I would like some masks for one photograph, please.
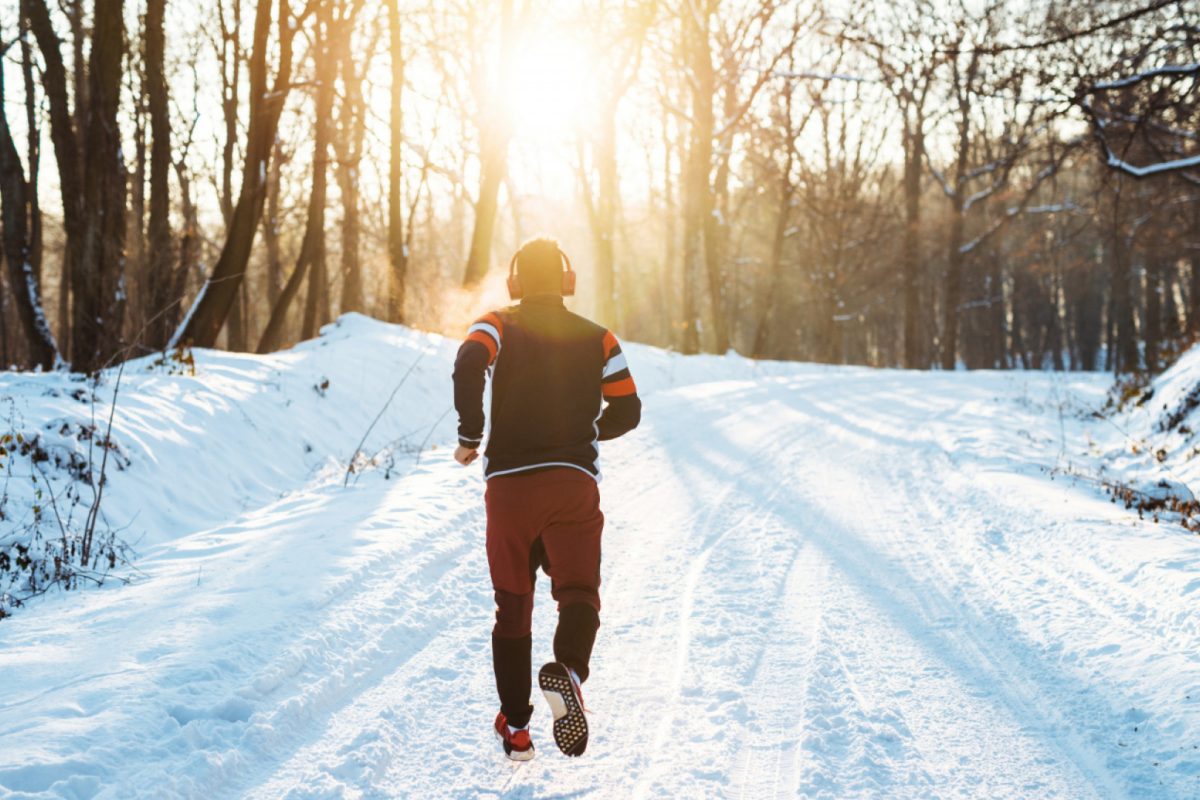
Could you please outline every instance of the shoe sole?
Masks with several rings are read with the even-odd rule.
[[[533,759],[535,755],[535,749],[532,743],[528,750],[524,751],[518,751],[512,748],[504,739],[500,732],[493,729],[496,738],[502,743],[506,757],[513,761],[522,762],[529,761]]]
[[[555,743],[565,755],[575,757],[583,754],[587,746],[589,733],[587,720],[574,689],[567,667],[559,662],[551,662],[542,667],[539,673],[539,685],[554,716],[553,731]]]

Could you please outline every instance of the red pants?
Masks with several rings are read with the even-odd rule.
[[[558,603],[559,622],[554,641],[555,657],[586,680],[592,647],[598,625],[602,521],[596,480],[580,470],[566,467],[489,478],[485,495],[487,514],[487,551],[496,604],[496,620],[492,635],[494,663],[502,710],[515,727],[522,727],[529,714],[531,624],[536,573],[540,566],[551,578],[551,594]]]
[[[564,467],[529,473],[520,473],[488,479],[485,497],[487,512],[487,554],[497,605],[497,633],[504,638],[516,638],[530,634],[535,574],[540,565],[552,579],[551,594],[561,608],[582,602],[599,612],[601,537],[604,519],[599,507],[599,492],[595,480],[580,470]]]

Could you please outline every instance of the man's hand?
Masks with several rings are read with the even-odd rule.
[[[468,448],[459,444],[455,451],[454,456],[455,460],[462,466],[467,466],[477,459],[479,454],[477,448]]]

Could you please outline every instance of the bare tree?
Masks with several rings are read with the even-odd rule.
[[[242,284],[265,200],[267,168],[275,141],[279,118],[291,85],[292,44],[299,22],[290,9],[289,0],[279,0],[275,22],[278,67],[272,86],[268,87],[267,59],[273,0],[259,0],[256,13],[252,53],[249,64],[250,82],[250,110],[240,193],[220,257],[184,322],[172,338],[174,342],[205,346],[213,345]]]
[[[388,41],[391,64],[388,191],[387,198],[387,232],[389,267],[387,285],[387,318],[392,322],[401,323],[405,321],[405,306],[409,251],[404,235],[403,202],[401,196],[401,186],[403,171],[402,149],[403,143],[403,95],[405,79],[405,53],[399,0],[388,0]]]
[[[270,352],[282,344],[285,324],[290,306],[307,277],[312,310],[305,309],[305,327],[310,333],[316,318],[316,308],[324,275],[323,265],[326,257],[325,222],[327,191],[328,157],[332,135],[331,119],[334,97],[334,78],[337,69],[333,38],[338,34],[332,11],[332,0],[323,0],[317,4],[314,30],[313,67],[315,90],[314,115],[314,143],[311,186],[306,226],[299,254],[292,273],[271,310],[270,318],[258,344],[258,353]]]
[[[618,308],[615,256],[619,194],[619,169],[617,149],[617,117],[620,104],[638,75],[646,34],[653,21],[655,6],[649,2],[617,9],[620,24],[615,31],[604,33],[608,80],[603,82],[596,103],[596,123],[590,137],[591,153],[590,170],[581,141],[578,166],[585,207],[593,238],[595,286],[595,316],[603,325],[618,325]],[[589,15],[601,19],[609,15],[599,12]]]
[[[40,203],[40,176],[41,134],[34,69],[33,49],[31,45],[28,14],[28,0],[20,0],[18,31],[21,55],[21,66],[25,96],[25,116],[27,139],[27,162],[29,171],[27,183],[27,193],[30,223],[30,260],[34,276],[41,285],[42,280],[43,224]]]
[[[376,50],[378,26],[372,26],[372,34],[364,48],[352,50],[356,23],[362,4],[360,0],[346,7],[340,23],[341,33],[338,46],[341,54],[338,59],[344,92],[338,117],[339,130],[333,141],[337,157],[337,174],[343,210],[341,252],[342,312],[362,312],[365,307],[360,245],[361,163],[367,126],[366,121],[367,112],[362,87]]]
[[[815,86],[796,72],[796,48],[798,41],[794,39],[786,57],[787,70],[774,93],[774,106],[767,122],[768,129],[777,134],[771,156],[776,159],[782,156],[776,167],[778,195],[766,276],[758,303],[759,312],[750,353],[754,358],[762,358],[768,355],[787,266],[784,255],[784,248],[793,230],[797,201],[797,170],[800,160],[797,141],[823,102],[822,91],[829,86],[831,78],[823,78]],[[801,85],[808,85],[809,95],[802,112],[797,112],[795,96]]]
[[[930,117],[929,99],[942,58],[937,28],[931,29],[930,19],[936,16],[934,7],[926,0],[909,0],[903,3],[879,3],[865,7],[861,44],[875,65],[881,80],[895,104],[900,119],[898,129],[902,151],[904,222],[900,259],[903,278],[903,366],[912,369],[927,364],[922,331],[921,286],[922,282],[921,235],[921,211],[926,135]]]
[[[179,303],[183,299],[177,295],[176,262],[170,225],[170,195],[169,182],[172,165],[168,88],[164,71],[165,41],[163,28],[166,0],[147,0],[145,19],[145,58],[147,98],[152,139],[150,157],[150,190],[148,236],[149,249],[143,288],[146,301],[143,313],[146,323],[145,338],[148,345],[157,349],[165,346],[177,323]]]
[[[233,178],[239,134],[238,127],[242,69],[245,59],[242,42],[242,0],[233,0],[228,12],[224,0],[217,0],[219,39],[214,44],[221,76],[222,112],[224,127],[220,167],[219,203],[227,237],[231,229],[235,205]],[[247,281],[243,279],[231,305],[225,326],[227,347],[232,350],[243,351],[247,349]]]
[[[55,343],[42,308],[38,281],[33,269],[32,256],[34,246],[28,201],[27,184],[17,148],[9,126],[5,104],[4,70],[0,67],[0,220],[3,226],[2,252],[7,268],[8,281],[20,325],[29,353],[29,362],[47,369],[55,365],[58,355]],[[4,29],[0,26],[0,40]]]
[[[87,80],[83,81],[82,7],[75,2],[71,19],[75,35],[76,102],[73,116],[70,105],[60,40],[53,27],[45,0],[29,0],[26,10],[45,63],[44,83],[50,110],[51,131],[62,190],[65,237],[64,269],[71,281],[73,304],[70,341],[73,366],[89,372],[105,363],[119,348],[125,301],[123,285],[123,253],[126,195],[125,170],[117,121],[124,49],[123,3],[119,0],[96,0]],[[83,155],[81,137],[87,140],[87,159]]]
[[[507,156],[512,130],[508,109],[503,107],[504,99],[496,87],[507,86],[512,79],[512,65],[516,43],[517,20],[514,10],[514,0],[500,0],[500,39],[498,64],[488,71],[494,75],[491,81],[484,73],[486,66],[480,62],[476,64],[477,99],[480,108],[477,126],[480,144],[479,188],[474,202],[475,220],[463,281],[465,286],[473,286],[484,278],[490,266],[491,248],[497,215],[499,190],[505,176]]]
[[[680,183],[682,198],[684,352],[698,352],[702,344],[700,304],[697,288],[706,288],[711,311],[707,317],[710,347],[717,352],[728,350],[729,338],[725,292],[724,247],[728,237],[725,222],[730,157],[739,127],[763,86],[768,82],[804,26],[791,25],[784,29],[783,43],[777,46],[768,35],[779,6],[771,3],[757,4],[749,14],[722,13],[721,0],[701,0],[682,4],[679,13],[679,65],[687,77],[689,108],[683,115],[688,125],[688,139]],[[752,60],[758,63],[753,81],[744,79]],[[714,101],[721,100],[720,118]]]

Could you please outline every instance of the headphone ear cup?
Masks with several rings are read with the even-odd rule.
[[[561,294],[565,297],[575,295],[576,277],[576,273],[572,270],[567,270],[562,273],[562,289]]]
[[[516,274],[511,274],[507,279],[507,286],[510,297],[514,301],[522,299],[523,292],[519,278]]]

